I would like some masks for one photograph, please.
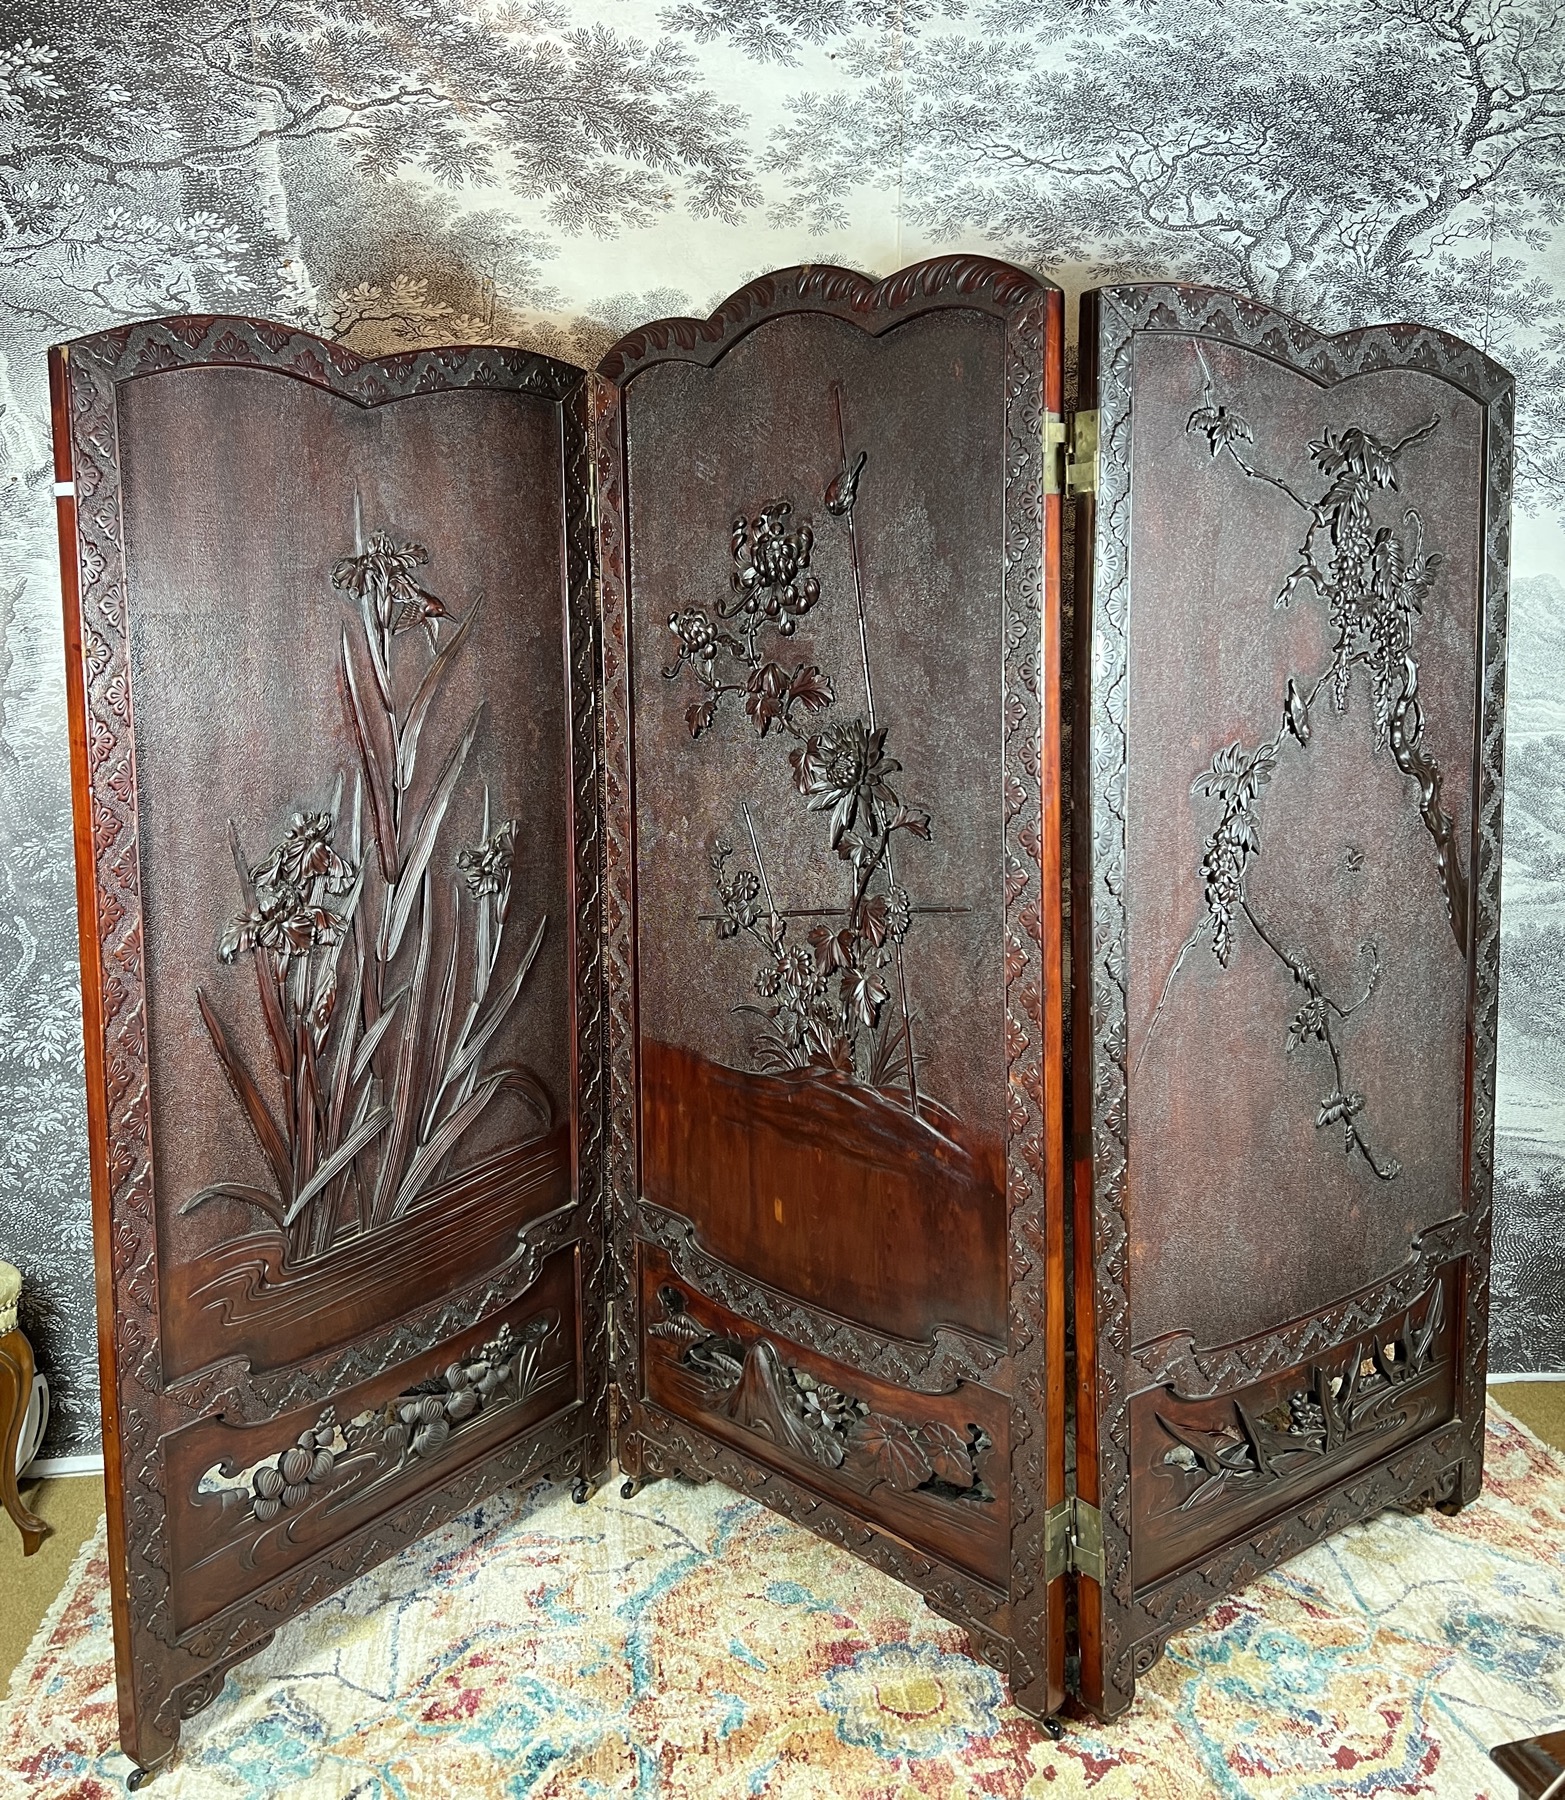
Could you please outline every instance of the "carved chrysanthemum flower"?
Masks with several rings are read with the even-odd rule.
[[[761,614],[775,622],[780,635],[792,635],[796,620],[808,612],[820,597],[820,583],[809,571],[814,532],[807,523],[790,530],[791,503],[779,499],[750,521],[737,517],[731,535],[733,606],[719,609],[726,618],[740,613]]]
[[[894,809],[898,802],[887,781],[902,765],[885,755],[886,729],[867,732],[862,719],[829,726],[790,754],[796,787],[807,799],[811,810],[832,809],[831,844],[834,849],[845,832],[861,821],[866,832],[878,833],[882,826],[881,809]]]

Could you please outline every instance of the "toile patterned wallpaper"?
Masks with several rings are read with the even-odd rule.
[[[94,1330],[59,597],[49,468],[45,350],[52,341],[158,312],[229,309],[296,320],[367,352],[451,341],[510,341],[586,362],[629,326],[669,312],[701,312],[759,270],[827,259],[879,274],[945,249],[988,250],[1049,274],[1071,289],[1121,274],[1207,280],[1252,293],[1328,329],[1406,316],[1455,330],[1509,365],[1521,378],[1519,502],[1513,609],[1493,1367],[1565,1371],[1565,24],[1555,0],[255,0],[128,0],[88,10],[57,0],[8,0],[0,14],[0,1251],[28,1275],[28,1324],[57,1389],[52,1455],[97,1444]]]

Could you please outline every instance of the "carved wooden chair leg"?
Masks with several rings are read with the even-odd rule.
[[[32,1513],[21,1501],[17,1477],[18,1448],[32,1395],[34,1363],[30,1342],[21,1330],[13,1328],[0,1337],[0,1502],[20,1530],[26,1555],[33,1555],[53,1529],[46,1521]]]

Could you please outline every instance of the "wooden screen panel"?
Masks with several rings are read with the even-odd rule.
[[[590,598],[584,376],[566,365],[505,350],[447,351],[368,361],[307,335],[256,321],[194,318],[138,326],[70,344],[54,356],[57,475],[76,486],[62,517],[114,1610],[124,1744],[144,1768],[168,1757],[180,1726],[282,1619],[500,1483],[532,1469],[589,1472],[604,1458],[606,1360],[598,1201],[595,636]]]
[[[1263,307],[1200,288],[1103,289],[1084,306],[1082,403],[1099,407],[1100,481],[1079,591],[1075,989],[1081,1488],[1103,1510],[1106,1582],[1082,1584],[1083,1689],[1105,1713],[1123,1708],[1169,1633],[1226,1590],[1337,1526],[1400,1498],[1465,1502],[1480,1484],[1493,1113],[1511,379],[1477,351],[1430,330],[1388,326],[1325,339]]]
[[[1059,1699],[1064,1617],[1043,1583],[1044,1510],[1063,1492],[1057,742],[1059,501],[1042,497],[1043,409],[1059,405],[1060,296],[1004,264],[952,257],[879,283],[829,267],[789,271],[752,283],[710,319],[648,326],[609,353],[598,398],[605,619],[611,1162],[620,1218],[618,1282],[644,1304],[627,1309],[615,1356],[630,1409],[619,1457],[631,1472],[677,1467],[720,1475],[882,1562],[970,1626],[1023,1705],[1048,1711]]]

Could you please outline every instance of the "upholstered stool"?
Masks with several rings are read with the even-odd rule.
[[[34,1553],[53,1528],[22,1505],[17,1481],[24,1456],[29,1460],[36,1447],[38,1407],[46,1404],[47,1388],[36,1382],[31,1344],[18,1325],[18,1307],[22,1286],[21,1273],[12,1265],[0,1261],[0,1502],[21,1531],[26,1556]]]

